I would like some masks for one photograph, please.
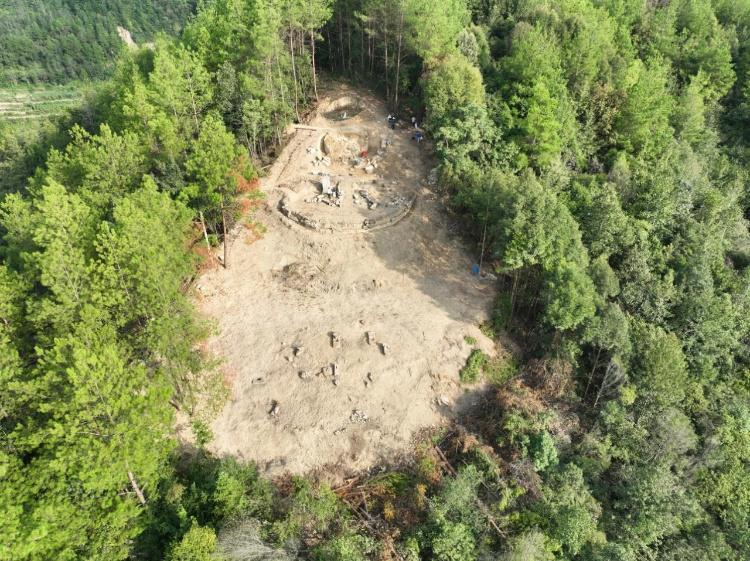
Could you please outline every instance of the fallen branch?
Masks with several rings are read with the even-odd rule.
[[[355,478],[350,478],[345,484],[332,490],[332,492],[339,494],[339,493],[349,489],[357,482],[360,480],[360,477],[353,477]]]
[[[134,491],[138,497],[140,501],[142,506],[146,506],[146,500],[143,494],[141,489],[139,488],[132,472],[128,472],[129,479]]]
[[[454,477],[458,474],[457,473],[441,449],[437,445],[433,447],[435,450],[446,465],[447,468],[450,474]]]
[[[305,125],[299,125],[295,124],[294,127],[295,129],[302,130],[318,131],[325,130],[330,130],[330,127],[316,127]]]

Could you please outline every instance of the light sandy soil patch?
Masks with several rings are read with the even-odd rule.
[[[459,385],[459,371],[472,349],[463,338],[468,335],[477,340],[476,345],[492,353],[493,345],[476,326],[487,318],[495,292],[493,283],[471,275],[472,255],[449,233],[439,200],[426,183],[431,164],[408,130],[389,130],[385,106],[374,97],[341,87],[331,93],[309,125],[330,130],[299,130],[279,157],[262,187],[268,199],[257,217],[269,229],[265,237],[249,246],[247,233],[242,231],[230,246],[230,268],[208,272],[197,282],[201,310],[218,321],[219,334],[209,341],[210,348],[225,359],[225,367],[234,378],[233,396],[212,425],[215,437],[209,448],[215,453],[256,461],[269,476],[287,471],[297,474],[313,470],[358,471],[395,459],[412,448],[414,435],[422,428],[443,425],[472,398]],[[352,169],[351,152],[333,154],[331,165],[313,165],[317,154],[309,152],[327,134],[336,134],[358,132],[378,141],[368,149],[368,160],[386,138],[389,142],[373,174],[364,172],[367,161]],[[354,204],[350,186],[344,194],[341,206],[303,201],[319,193],[306,182],[319,180],[321,171],[354,183],[387,187],[377,194],[384,203],[371,211],[366,204]],[[331,223],[352,224],[347,232],[305,228],[279,212],[284,200],[294,200],[298,210]],[[384,207],[389,200],[417,196],[410,211],[390,222]],[[340,121],[326,117],[337,106],[357,106],[345,97],[353,96],[361,109],[356,116]],[[364,219],[383,211],[387,221],[380,229],[363,229]],[[305,186],[302,195],[292,188],[301,181]]]

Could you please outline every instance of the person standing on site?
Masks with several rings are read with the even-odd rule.
[[[413,125],[415,130],[418,128],[417,125],[417,121],[416,117],[413,116],[411,119],[411,121]]]

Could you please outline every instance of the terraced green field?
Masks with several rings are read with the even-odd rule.
[[[0,117],[9,120],[37,119],[58,114],[67,108],[80,103],[81,95],[75,86],[66,86],[26,87],[0,89]]]

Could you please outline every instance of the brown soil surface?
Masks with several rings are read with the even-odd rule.
[[[297,130],[262,184],[267,203],[256,216],[269,230],[263,238],[249,245],[251,234],[243,229],[229,247],[229,270],[218,268],[203,275],[197,283],[201,309],[218,322],[219,333],[208,342],[211,349],[225,360],[225,368],[234,380],[233,395],[212,425],[215,437],[209,447],[214,453],[256,461],[267,475],[327,470],[337,473],[358,471],[393,460],[412,448],[414,436],[422,429],[445,424],[474,398],[459,385],[459,372],[471,350],[464,337],[475,337],[477,346],[492,354],[493,342],[482,335],[476,325],[487,319],[496,290],[492,282],[471,275],[472,256],[449,231],[441,201],[426,183],[432,163],[425,148],[411,139],[413,130],[387,128],[385,104],[370,95],[342,86],[332,87],[309,125],[327,130]],[[347,180],[341,207],[303,201],[321,191],[309,186],[320,179],[320,171]],[[318,146],[327,133],[331,139],[346,137],[358,145],[333,149],[331,166],[313,166],[315,155],[307,149]],[[352,169],[351,155],[367,141],[369,158],[385,138],[390,142],[373,173],[366,174],[363,165]],[[376,193],[383,203],[373,210],[353,203],[351,183],[383,187]],[[279,211],[285,201],[316,220],[347,227],[305,228]],[[400,197],[416,199],[409,212],[398,212],[400,206],[386,207],[388,201]],[[341,107],[358,107],[357,115],[344,120],[328,119]],[[378,229],[363,229],[364,220],[377,215],[385,219]],[[340,335],[340,346],[332,341],[332,332]]]

